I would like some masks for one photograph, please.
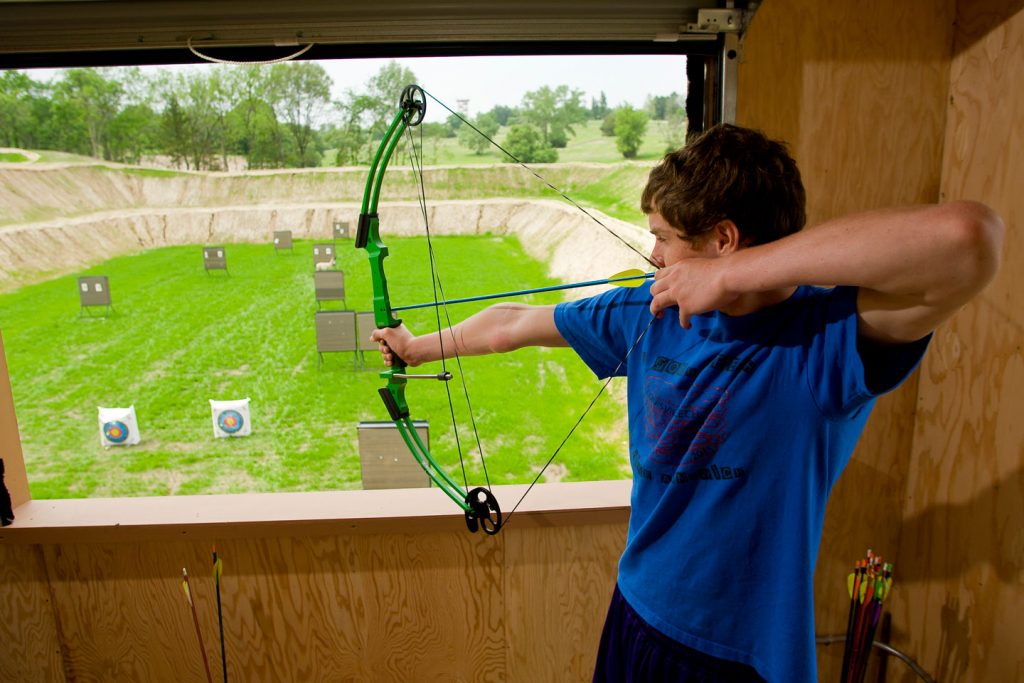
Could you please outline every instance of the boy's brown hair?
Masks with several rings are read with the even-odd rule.
[[[641,207],[645,214],[658,213],[686,239],[699,241],[722,220],[731,220],[739,229],[745,247],[766,243],[801,230],[806,221],[805,194],[798,168],[783,143],[771,140],[760,131],[727,124],[719,124],[692,139],[684,148],[666,155],[651,172],[641,199]]]

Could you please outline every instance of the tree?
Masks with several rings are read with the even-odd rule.
[[[616,109],[608,112],[604,117],[600,128],[602,135],[606,137],[613,137],[615,134],[615,123]]]
[[[407,86],[416,82],[415,74],[409,69],[392,60],[380,69],[377,73],[367,81],[361,109],[369,118],[368,127],[375,137],[382,135],[394,117],[399,107],[401,94]]]
[[[666,153],[674,151],[682,147],[685,142],[686,136],[687,121],[684,109],[680,108],[671,113],[667,116],[664,128],[664,137],[666,144],[665,151]]]
[[[545,144],[541,131],[532,125],[526,124],[514,124],[509,130],[504,143],[504,147],[519,160],[526,163],[548,163],[557,161],[558,155],[556,150]]]
[[[672,116],[685,107],[684,98],[676,92],[672,92],[670,95],[662,96],[648,96],[646,100],[644,109],[651,119],[658,120],[665,120]]]
[[[424,137],[429,138],[448,138],[453,136],[453,132],[446,123],[432,122],[422,122],[418,127]]]
[[[187,114],[179,102],[177,94],[173,92],[167,95],[167,101],[161,116],[161,145],[164,152],[169,156],[175,165],[185,164],[186,169],[191,169],[190,162],[188,126]]]
[[[358,124],[358,122],[346,117],[340,126],[330,126],[322,131],[324,142],[330,147],[336,150],[333,164],[339,166],[349,166],[359,164],[369,136]]]
[[[279,121],[273,105],[277,94],[272,91],[270,70],[262,66],[252,66],[234,67],[225,74],[224,82],[231,100],[235,103],[226,116],[226,123],[229,149],[232,153],[245,156],[247,168],[260,168],[279,167],[286,164],[286,133]]]
[[[123,86],[113,78],[114,71],[107,69],[98,69],[76,68],[64,72],[62,80],[58,82],[55,88],[56,97],[64,107],[66,113],[83,126],[88,138],[89,152],[93,157],[111,159],[107,138],[107,127],[120,110]]]
[[[634,108],[629,104],[618,107],[615,114],[615,126],[616,146],[626,159],[635,158],[642,142],[648,121],[647,114]]]
[[[559,126],[553,126],[549,134],[548,141],[551,147],[558,149],[565,148],[568,142],[568,134],[566,130]]]
[[[0,72],[0,145],[14,147],[27,147],[32,126],[32,107],[29,99],[36,85],[28,75],[12,70]]]
[[[446,130],[445,137],[451,138],[458,137],[463,127],[463,118],[455,114],[450,114],[446,119],[445,126]]]
[[[509,125],[511,119],[517,111],[514,108],[502,105],[495,105],[488,113],[492,115],[499,124],[499,126],[505,126]]]
[[[366,82],[364,90],[360,92],[348,90],[343,103],[338,105],[347,112],[348,122],[346,128],[348,137],[352,140],[353,126],[360,126],[365,132],[364,147],[357,156],[359,162],[368,162],[372,156],[375,147],[398,111],[400,96],[406,86],[416,83],[415,73],[392,60]]]
[[[107,146],[112,160],[120,162],[138,164],[144,155],[157,150],[160,130],[160,118],[147,104],[131,104],[122,109],[111,121],[107,128]]]
[[[493,139],[501,127],[492,113],[482,113],[472,121],[473,127],[464,125],[459,129],[459,143],[470,149],[477,155],[481,155],[487,150],[491,143],[487,138]]]
[[[599,99],[592,98],[590,115],[591,119],[604,119],[611,110],[608,106],[605,92],[601,91]]]
[[[186,167],[198,170],[215,170],[227,167],[227,154],[229,143],[227,116],[231,103],[231,98],[222,78],[222,70],[211,69],[198,72],[165,76],[158,85],[165,103],[161,124],[161,146],[173,159],[185,161]]]
[[[315,131],[330,103],[330,89],[332,82],[322,65],[311,62],[287,62],[271,67],[269,89],[273,97],[274,108],[280,119],[284,121],[295,145],[298,157],[292,161],[298,166],[317,166],[319,161],[319,154],[315,148]]]
[[[227,115],[226,122],[229,149],[232,153],[245,156],[247,168],[270,168],[283,166],[287,163],[286,154],[285,131],[279,123],[273,108],[268,102],[252,97],[239,102]]]
[[[545,145],[550,146],[552,129],[559,130],[564,137],[575,133],[573,126],[586,121],[588,112],[581,103],[583,92],[579,90],[571,90],[566,84],[553,89],[547,86],[526,93],[523,98],[520,116],[522,122],[531,124],[539,130]]]

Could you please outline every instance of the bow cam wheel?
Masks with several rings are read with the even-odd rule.
[[[424,92],[420,86],[414,84],[406,86],[401,95],[400,100],[400,107],[405,113],[405,120],[407,125],[411,127],[418,125],[424,118],[426,107],[426,98]]]
[[[465,500],[469,508],[465,513],[467,526],[470,531],[475,533],[480,527],[486,534],[491,535],[497,534],[502,525],[502,515],[497,500],[490,491],[482,487],[477,487],[468,493]]]

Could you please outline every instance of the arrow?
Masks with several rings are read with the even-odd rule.
[[[207,657],[193,597],[191,592],[186,568],[182,567],[183,585],[183,589],[190,607],[201,653],[208,682],[212,683],[212,676]]]
[[[222,608],[220,585],[220,581],[223,571],[223,565],[222,560],[218,557],[215,544],[212,547],[213,573],[215,581],[219,627],[221,650],[223,677],[225,683],[228,681],[226,662]]]
[[[655,273],[651,272],[646,273],[638,269],[631,269],[615,274],[608,278],[577,283],[522,290],[440,301],[393,307],[394,312],[424,308],[441,305],[456,304],[500,298],[505,298],[537,293],[570,289],[608,284],[624,287],[638,287],[647,279],[654,277]]]

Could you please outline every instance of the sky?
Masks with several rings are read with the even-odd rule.
[[[518,106],[526,92],[546,86],[566,85],[584,91],[583,103],[587,105],[603,91],[611,108],[626,103],[639,107],[643,105],[648,95],[667,95],[672,92],[685,93],[685,57],[677,55],[611,55],[603,56],[437,57],[386,59],[353,59],[320,61],[333,81],[332,95],[335,100],[343,99],[348,90],[361,91],[368,80],[390,61],[395,61],[412,70],[422,87],[453,109],[459,110],[458,100],[467,99],[470,116],[488,111],[496,105]],[[444,121],[448,113],[434,103],[428,102],[426,121]],[[205,69],[207,64],[169,67],[142,67],[142,71]],[[36,80],[48,80],[60,71],[41,69],[27,72]]]
[[[564,85],[584,91],[584,105],[604,92],[611,107],[626,103],[641,107],[648,95],[667,95],[673,92],[686,93],[685,58],[681,56],[614,55],[609,56],[435,57],[414,58],[393,60],[412,70],[423,88],[453,109],[458,110],[457,100],[467,99],[469,114],[474,115],[488,111],[495,105],[518,106],[525,93],[545,85],[552,87]],[[383,59],[320,61],[334,81],[334,96],[339,99],[347,89],[359,89],[390,60]],[[441,108],[428,105],[426,121],[443,121],[447,115]]]

